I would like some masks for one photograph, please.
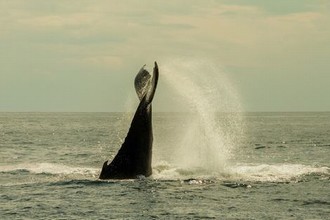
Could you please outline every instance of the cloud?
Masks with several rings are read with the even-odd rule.
[[[98,4],[82,1],[80,3],[54,2],[47,4],[41,1],[34,1],[28,4],[18,4],[16,0],[11,3],[5,3],[7,10],[1,9],[5,12],[1,19],[3,37],[8,41],[18,41],[48,47],[58,53],[57,47],[71,55],[75,55],[85,60],[92,60],[96,57],[121,57],[128,60],[143,54],[148,59],[155,56],[186,55],[191,53],[200,54],[208,54],[219,57],[225,65],[251,66],[260,65],[259,59],[260,54],[276,52],[279,42],[283,48],[318,38],[326,39],[329,35],[322,30],[328,22],[329,17],[321,10],[315,12],[313,7],[303,7],[299,9],[276,14],[269,13],[269,8],[272,3],[266,4],[260,1],[256,1],[246,4],[240,1],[192,1],[169,2],[163,3],[159,1],[131,1],[127,2],[117,1],[98,1]],[[303,39],[298,38],[303,35]]]
[[[30,28],[39,29],[68,28],[72,28],[92,25],[95,21],[95,17],[91,17],[90,14],[82,13],[74,13],[76,14],[64,15],[53,15],[37,16],[28,18],[20,19],[18,21],[18,25],[27,26]]]
[[[237,0],[209,1],[192,0],[176,1],[152,1],[148,0],[134,1],[100,1],[94,2],[86,0],[78,1],[48,1],[40,0],[22,1],[1,1],[0,14],[0,57],[1,85],[8,88],[18,80],[34,81],[42,83],[46,80],[39,77],[41,73],[55,76],[54,83],[63,84],[67,75],[84,76],[87,84],[92,80],[87,78],[108,75],[115,86],[125,77],[130,78],[142,64],[149,64],[155,60],[164,60],[171,57],[189,56],[210,58],[226,67],[240,69],[242,74],[250,74],[245,69],[260,75],[274,74],[267,70],[278,70],[279,74],[297,75],[301,73],[297,68],[306,69],[317,66],[322,67],[323,73],[327,68],[330,51],[330,25],[329,4],[319,1],[294,0],[290,1]],[[0,94],[7,94],[4,90]]]

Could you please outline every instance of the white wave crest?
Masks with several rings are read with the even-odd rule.
[[[330,172],[330,167],[316,167],[308,165],[296,164],[275,164],[271,165],[267,164],[238,164],[234,166],[228,167],[218,172],[214,172],[210,173],[209,171],[202,168],[196,168],[184,169],[172,166],[172,165],[165,162],[162,162],[153,167],[153,172],[152,179],[175,180],[179,180],[192,178],[201,179],[217,179],[221,181],[241,181],[264,182],[277,182],[298,181],[302,177],[311,174],[315,174],[329,178]],[[98,168],[84,167],[74,167],[62,164],[48,163],[28,163],[22,164],[0,166],[0,172],[13,172],[22,170],[37,174],[43,174],[41,173],[49,174],[70,176],[72,175],[85,176],[96,178],[100,170]]]
[[[61,164],[49,163],[26,163],[24,164],[8,165],[4,166],[0,166],[0,172],[10,172],[22,170],[25,170],[29,172],[39,174],[43,173],[52,174],[73,174],[90,175],[94,175],[98,173],[100,169],[85,167],[73,167]]]
[[[275,164],[271,165],[267,164],[238,164],[234,166],[228,167],[218,172],[213,172],[211,173],[206,170],[200,169],[199,168],[183,169],[177,168],[165,163],[162,163],[154,167],[154,172],[153,177],[156,179],[185,179],[189,178],[206,179],[214,178],[219,180],[228,181],[241,181],[264,182],[277,182],[298,181],[302,177],[311,174],[330,176],[330,168],[326,167],[314,167],[309,165],[295,164]]]
[[[330,175],[330,168],[326,167],[314,167],[309,165],[295,164],[275,164],[271,165],[267,164],[249,164],[245,165],[237,165],[227,169],[233,178],[235,178],[250,181],[273,182],[277,182],[294,181],[298,179],[303,176],[311,174],[319,174]]]

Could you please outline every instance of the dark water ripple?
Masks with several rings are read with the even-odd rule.
[[[305,201],[304,200],[303,205],[317,205],[315,206],[322,205],[326,205],[329,209],[330,207],[330,203],[329,201],[319,200],[307,200],[309,201]]]

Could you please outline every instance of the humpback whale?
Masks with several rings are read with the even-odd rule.
[[[152,173],[151,163],[152,159],[152,146],[153,142],[152,121],[152,102],[157,86],[159,74],[157,62],[155,62],[152,77],[148,71],[144,69],[145,65],[139,71],[135,78],[134,84],[136,92],[139,98],[140,102],[135,113],[128,132],[123,144],[110,164],[106,160],[104,163],[99,178],[102,179],[132,179],[142,175],[146,177],[150,176]]]

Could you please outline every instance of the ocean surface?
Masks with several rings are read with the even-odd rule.
[[[239,116],[218,113],[213,121],[219,129],[215,132],[208,130],[208,126],[202,124],[197,128],[191,129],[187,114],[179,113],[154,113],[153,118],[154,132],[153,165],[153,175],[132,180],[120,180],[100,181],[98,177],[103,162],[114,157],[127,133],[132,115],[131,113],[0,113],[0,219],[330,219],[330,112],[313,113],[245,113]],[[240,116],[240,120],[231,119]],[[209,145],[209,139],[215,140]]]

